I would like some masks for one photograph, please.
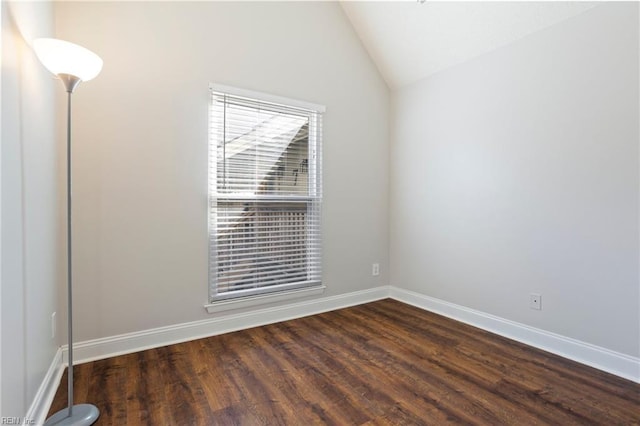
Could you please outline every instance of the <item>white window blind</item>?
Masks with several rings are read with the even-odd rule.
[[[290,106],[279,98],[277,103],[270,97],[240,95],[224,90],[216,90],[215,86],[211,88],[209,155],[209,231],[210,253],[209,265],[211,302],[307,287],[321,284],[321,151],[322,117],[320,109],[300,107],[294,100]]]

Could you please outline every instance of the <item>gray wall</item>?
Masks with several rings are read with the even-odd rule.
[[[391,172],[391,284],[633,356],[640,356],[639,233],[639,173],[638,4],[612,3],[602,5],[503,48],[437,74],[394,93],[392,101],[393,126]],[[542,293],[543,311],[529,309],[529,293]]]
[[[1,337],[0,369],[1,379],[0,416],[24,416],[28,409],[44,377],[57,348],[57,340],[51,337],[51,314],[57,310],[57,291],[59,279],[64,272],[60,267],[64,260],[61,256],[61,215],[60,158],[56,141],[55,82],[38,61],[28,44],[34,37],[52,36],[53,24],[52,4],[39,2],[2,3],[2,135],[1,156],[2,211],[1,220],[2,238],[0,331]]]
[[[321,104],[327,107],[324,123],[324,278],[327,297],[388,284],[388,150],[389,92],[337,3],[119,2],[56,2],[56,36],[87,46],[106,61],[101,75],[77,89],[75,96],[76,184],[75,188],[76,222],[77,340],[84,340],[208,318],[202,305],[207,301],[207,193],[208,83],[215,82]],[[371,277],[371,263],[381,262],[381,276]]]

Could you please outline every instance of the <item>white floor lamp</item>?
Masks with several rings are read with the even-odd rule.
[[[71,186],[71,95],[80,82],[91,80],[98,75],[102,68],[103,62],[101,58],[94,53],[80,46],[65,41],[48,38],[34,39],[33,46],[37,56],[46,68],[60,79],[64,84],[67,94],[67,254],[68,324],[68,407],[56,413],[46,421],[45,426],[56,425],[91,425],[96,421],[100,412],[96,406],[89,404],[83,404],[73,405],[73,326],[72,313],[73,309],[72,294],[72,210],[71,201],[72,197]]]

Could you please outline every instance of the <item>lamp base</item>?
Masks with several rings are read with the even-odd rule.
[[[87,426],[91,425],[96,421],[100,414],[98,409],[96,406],[89,404],[77,404],[73,406],[72,416],[68,416],[69,412],[68,407],[62,409],[46,420],[44,426]]]

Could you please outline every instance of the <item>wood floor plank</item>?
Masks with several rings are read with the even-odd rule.
[[[414,307],[388,299],[341,310],[79,365],[75,369],[75,402],[93,402],[102,412],[96,425],[369,425],[436,425],[451,424],[484,425],[640,425],[640,384],[635,383]],[[50,409],[52,413],[66,406],[66,372]]]

